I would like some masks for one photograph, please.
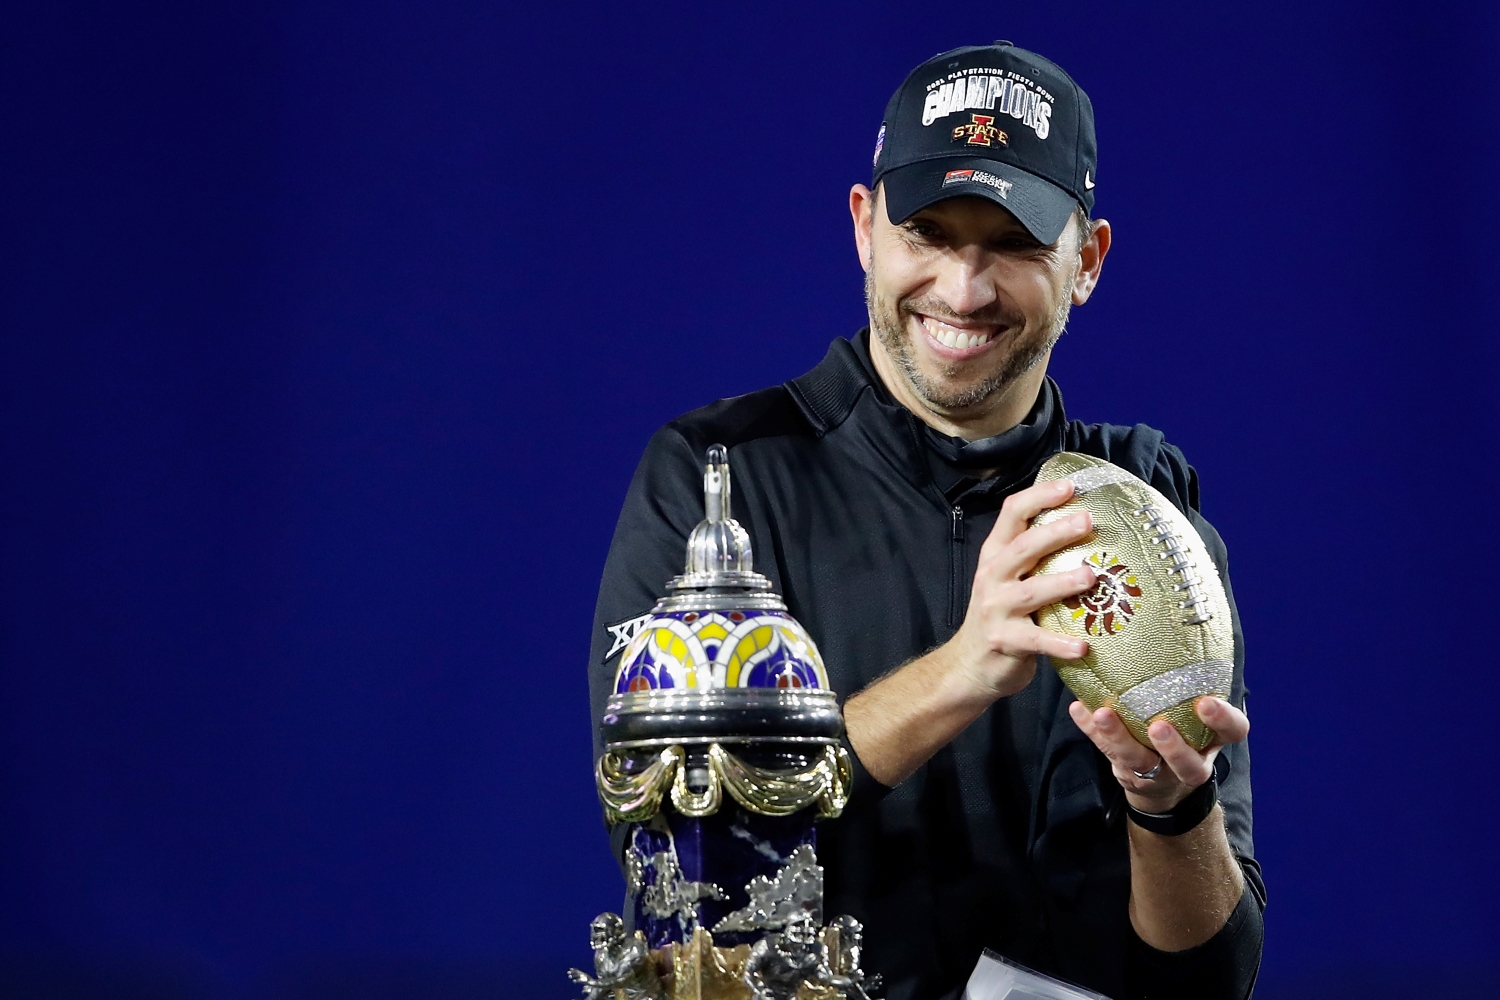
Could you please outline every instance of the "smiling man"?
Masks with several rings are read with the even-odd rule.
[[[1201,698],[1196,710],[1223,742],[1195,752],[1164,722],[1151,727],[1152,749],[1135,742],[1110,709],[1089,713],[1068,694],[1046,657],[1078,658],[1086,645],[1036,626],[1033,611],[1094,587],[1091,570],[1032,578],[1037,561],[1088,534],[1087,514],[1033,528],[1029,519],[1070,499],[1067,480],[1032,485],[1042,461],[1061,450],[1085,452],[1132,470],[1172,500],[1200,530],[1230,595],[1222,540],[1200,514],[1197,474],[1155,429],[1069,422],[1046,366],[1072,308],[1092,295],[1112,242],[1109,223],[1090,219],[1097,173],[1092,104],[1062,69],[1036,54],[1000,42],[946,52],[915,69],[891,99],[877,140],[872,188],[856,184],[849,197],[871,326],[850,340],[837,339],[818,368],[783,385],[711,405],[671,423],[654,437],[632,483],[608,559],[598,605],[589,681],[595,720],[601,716],[623,640],[679,566],[685,538],[700,518],[701,457],[709,444],[727,444],[736,473],[736,515],[750,532],[757,563],[818,642],[843,708],[857,778],[848,810],[819,829],[828,909],[864,923],[867,971],[883,973],[891,1000],[956,999],[983,948],[1114,997],[1246,998],[1260,963],[1264,887],[1253,854],[1241,636],[1236,628],[1234,688],[1228,700]]]

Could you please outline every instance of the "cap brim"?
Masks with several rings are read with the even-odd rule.
[[[899,224],[918,211],[941,200],[961,196],[975,196],[985,198],[1008,210],[1040,242],[1050,245],[1058,240],[1078,205],[1073,196],[1050,182],[1010,164],[988,159],[964,157],[944,157],[891,169],[880,177],[888,217],[893,224]]]

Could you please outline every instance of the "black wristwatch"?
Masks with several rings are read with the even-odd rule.
[[[1210,813],[1218,800],[1218,769],[1216,768],[1207,781],[1193,790],[1171,810],[1165,813],[1151,813],[1137,809],[1126,802],[1127,815],[1133,823],[1150,832],[1165,836],[1177,836],[1196,828]]]

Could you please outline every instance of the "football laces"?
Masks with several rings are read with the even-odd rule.
[[[1133,511],[1134,516],[1145,518],[1141,527],[1148,532],[1158,532],[1150,541],[1161,549],[1157,554],[1159,560],[1173,559],[1166,568],[1167,572],[1181,579],[1172,585],[1173,592],[1186,593],[1186,597],[1178,606],[1191,614],[1181,622],[1186,625],[1200,625],[1212,620],[1213,614],[1207,608],[1196,563],[1190,559],[1179,538],[1172,528],[1169,520],[1155,503],[1147,503]]]

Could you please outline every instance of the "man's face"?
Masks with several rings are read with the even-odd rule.
[[[985,198],[961,197],[939,201],[899,224],[891,224],[878,194],[867,205],[866,296],[872,329],[898,378],[922,406],[939,416],[959,420],[980,415],[1025,376],[1043,365],[1066,325],[1070,304],[1086,299],[1098,267],[1081,258],[1080,229],[1071,221],[1055,245],[1041,245],[1009,212]],[[862,220],[856,205],[857,235]]]

